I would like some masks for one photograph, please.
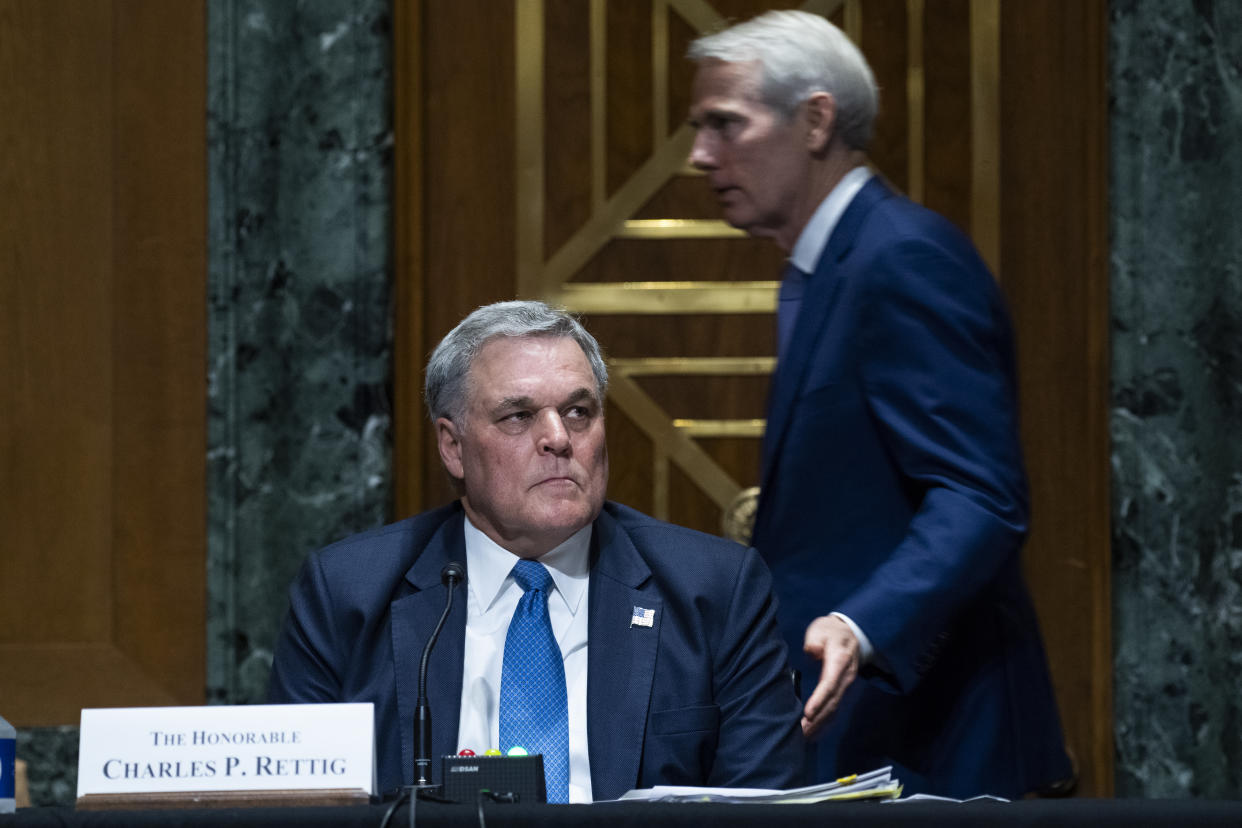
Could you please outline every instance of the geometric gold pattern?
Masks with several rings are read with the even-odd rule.
[[[707,0],[650,0],[652,153],[624,181],[605,192],[607,0],[589,0],[590,74],[590,214],[562,244],[545,254],[544,64],[546,44],[543,0],[516,0],[516,266],[518,294],[592,315],[771,314],[775,311],[778,281],[574,281],[576,275],[613,240],[642,240],[642,245],[689,239],[727,239],[745,235],[719,220],[681,217],[635,218],[644,205],[673,178],[695,174],[685,164],[694,135],[687,124],[670,131],[668,120],[668,18],[671,11],[700,34],[723,27],[726,21]],[[743,488],[698,445],[696,439],[718,437],[761,438],[763,420],[672,419],[643,389],[636,378],[655,374],[670,376],[770,374],[775,358],[757,355],[738,359],[671,357],[611,360],[610,400],[653,441],[654,514],[667,517],[668,463],[673,463],[722,510],[728,506]],[[999,211],[997,109],[999,19],[994,0],[972,0],[970,10],[972,114],[972,232],[986,260],[998,274]],[[924,0],[906,0],[908,27],[906,78],[907,195],[921,201],[924,174],[923,18],[929,11]],[[845,33],[860,43],[865,5],[859,0],[808,0],[801,7],[827,17],[841,11]]]

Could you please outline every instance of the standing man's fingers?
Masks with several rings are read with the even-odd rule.
[[[829,615],[815,619],[808,627],[803,651],[822,662],[821,676],[805,706],[802,724],[804,735],[811,739],[819,732],[838,706],[845,691],[856,677],[859,664],[859,644],[849,626],[838,617]]]

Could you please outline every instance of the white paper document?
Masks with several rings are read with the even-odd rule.
[[[621,801],[701,802],[788,804],[871,799],[887,800],[899,797],[901,793],[900,781],[892,777],[892,767],[888,766],[865,773],[844,777],[835,781],[788,790],[675,786],[658,786],[648,789],[633,789],[621,797]]]

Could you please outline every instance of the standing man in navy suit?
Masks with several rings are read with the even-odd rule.
[[[617,798],[629,789],[664,784],[781,788],[801,781],[803,756],[797,696],[788,676],[786,648],[778,634],[769,571],[753,549],[661,522],[604,499],[609,470],[603,421],[607,372],[597,341],[572,317],[538,302],[507,302],[478,308],[444,338],[428,362],[425,393],[443,464],[461,497],[452,504],[331,545],[308,558],[292,588],[290,612],[276,646],[269,695],[270,702],[371,702],[375,704],[378,774],[381,791],[413,782],[415,713],[420,657],[447,601],[440,571],[452,560],[466,565],[467,600],[455,602],[431,658],[427,693],[431,707],[433,779],[440,774],[439,755],[509,747],[505,721],[517,720],[554,748],[543,749],[550,801],[581,802]],[[543,650],[552,663],[522,690],[510,682],[535,651],[514,630],[525,611],[532,565],[542,585]],[[527,720],[508,701],[524,692],[542,693],[554,684],[560,694],[539,699]]]
[[[890,763],[908,791],[963,797],[985,793],[1016,797],[1068,777],[1070,772],[1035,614],[1021,574],[1019,551],[1027,532],[1028,496],[1018,433],[1013,337],[998,287],[968,240],[946,220],[896,194],[868,169],[865,155],[878,105],[876,84],[867,62],[844,34],[821,16],[800,12],[772,12],[693,42],[688,56],[697,63],[689,120],[698,131],[689,162],[705,173],[729,224],[775,240],[790,256],[782,278],[778,317],[778,362],[768,406],[761,491],[752,541],[773,570],[783,633],[804,679],[802,729],[816,744],[813,759],[817,781]]]

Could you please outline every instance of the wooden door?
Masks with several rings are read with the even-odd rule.
[[[0,0],[0,317],[0,665],[0,711],[18,727],[78,724],[81,707],[202,703],[204,691],[205,519],[205,22],[202,3],[170,4],[157,0]]]

